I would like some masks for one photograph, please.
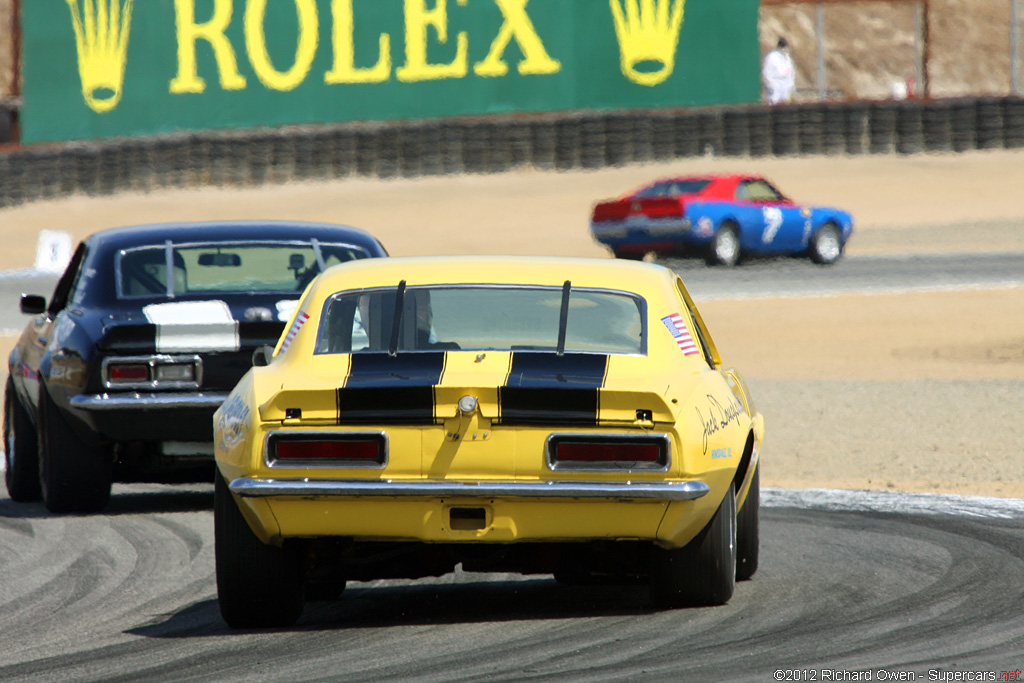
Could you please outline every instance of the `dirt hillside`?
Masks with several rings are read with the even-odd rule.
[[[915,74],[917,51],[915,44],[917,2],[902,0],[859,0],[842,3],[822,3],[825,19],[823,37],[827,92],[837,99],[885,99],[891,96],[894,83],[903,83]],[[928,0],[929,32],[928,70],[931,97],[951,97],[985,95],[1006,95],[1011,93],[1010,19],[1012,0]],[[793,2],[788,4],[762,6],[760,13],[760,36],[762,55],[772,48],[781,35],[788,39],[797,69],[798,100],[817,98],[816,2]],[[1018,19],[1020,39],[1024,43],[1024,11],[1022,7]]]

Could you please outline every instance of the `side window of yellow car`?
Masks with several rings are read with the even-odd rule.
[[[676,277],[676,289],[682,304],[684,305],[695,325],[696,336],[705,359],[711,368],[715,369],[721,365],[721,360],[718,351],[700,314],[681,279]]]

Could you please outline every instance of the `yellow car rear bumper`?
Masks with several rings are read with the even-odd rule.
[[[707,500],[710,487],[703,481],[621,483],[599,482],[487,482],[479,483],[412,481],[293,480],[237,478],[230,485],[256,534],[265,542],[278,544],[285,538],[337,536],[367,541],[412,541],[432,543],[506,543],[532,541],[648,540],[671,548],[687,543],[707,522],[720,501]]]
[[[243,478],[231,481],[230,488],[236,495],[244,497],[312,496],[317,497],[417,497],[470,498],[489,497],[595,499],[684,501],[698,499],[709,492],[708,484],[698,480],[667,482],[627,482],[623,483],[566,481],[524,482],[400,481],[276,479]]]

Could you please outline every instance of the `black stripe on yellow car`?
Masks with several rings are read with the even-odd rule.
[[[599,388],[604,385],[608,362],[608,355],[599,354],[565,353],[561,355],[551,352],[518,352],[513,352],[508,376],[504,385],[510,387],[535,388]]]
[[[500,413],[499,423],[506,425],[557,425],[584,426],[597,424],[599,408],[599,397],[597,389],[500,387],[499,391]]]
[[[408,424],[431,424],[435,423],[434,410],[434,388],[430,386],[402,386],[342,388],[337,390],[338,425],[378,424],[383,423]]]
[[[352,354],[349,372],[343,387],[337,390],[337,404],[338,424],[373,424],[380,423],[431,424],[435,422],[435,409],[434,388],[439,382],[444,370],[446,353],[442,352],[408,353],[391,356],[385,352]]]
[[[609,356],[600,354],[537,352],[513,352],[503,386],[498,387],[499,417],[496,422],[507,425],[542,424],[584,426],[597,424],[600,406],[600,390],[605,384]],[[440,384],[446,365],[446,354],[442,352],[406,353],[390,356],[386,353],[352,353],[349,373],[343,387],[337,390],[338,424],[377,424],[385,422],[412,424],[431,424],[437,421],[435,388]]]
[[[352,354],[348,376],[345,383],[345,388],[354,388],[362,386],[386,387],[407,386],[433,386],[439,383],[444,370],[446,353],[442,351],[430,352],[402,353],[392,356],[385,352],[358,353]]]
[[[604,385],[609,357],[601,354],[513,352],[506,384],[499,389],[500,416],[499,423],[509,425],[531,424],[592,425],[597,423],[600,405],[599,390]]]

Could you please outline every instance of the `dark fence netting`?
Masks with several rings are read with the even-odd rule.
[[[706,156],[750,156],[900,154],[1024,148],[1024,98],[984,98],[956,100],[828,103],[773,107],[754,106],[676,110],[593,112],[432,121],[358,123],[269,129],[193,132],[146,138],[129,138],[29,147],[10,147],[0,154],[0,207],[78,193],[98,195],[118,192],[211,186],[245,186],[361,176],[386,178],[465,173],[496,173],[524,167],[552,170],[594,169],[609,166]]]

